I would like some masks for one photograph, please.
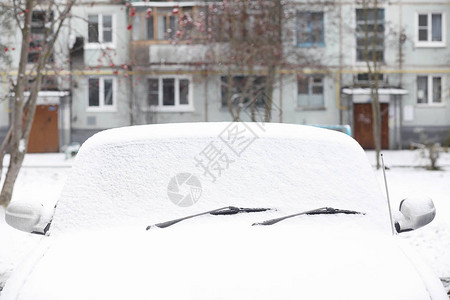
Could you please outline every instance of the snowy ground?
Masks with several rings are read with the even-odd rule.
[[[437,164],[443,167],[441,171],[429,171],[423,168],[428,162],[420,157],[418,151],[384,151],[385,163],[389,169],[386,173],[389,185],[390,196],[393,208],[397,208],[400,201],[410,195],[425,195],[430,197],[434,200],[437,211],[436,219],[429,225],[413,232],[401,234],[401,237],[408,240],[432,267],[437,275],[442,278],[443,282],[447,282],[447,290],[450,290],[450,257],[448,249],[450,249],[450,153],[443,153]],[[27,156],[17,182],[13,200],[18,202],[22,199],[42,199],[48,201],[54,201],[61,190],[74,159],[65,160],[64,154],[32,154]],[[0,207],[0,291],[8,275],[21,259],[29,253],[41,237],[20,232],[9,227],[4,221],[4,211]],[[383,175],[381,170],[374,172],[380,183],[380,188],[384,188]],[[368,151],[367,156],[372,164],[376,163],[373,151]]]

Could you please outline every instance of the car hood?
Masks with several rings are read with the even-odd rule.
[[[171,228],[137,232],[122,230],[79,234],[54,238],[48,236],[40,254],[35,255],[36,261],[26,263],[18,269],[7,283],[2,299],[32,300],[95,299],[150,299],[167,300],[194,299],[198,300],[225,299],[256,299],[260,300],[289,299],[418,299],[430,299],[430,293],[437,295],[432,299],[439,299],[444,293],[434,291],[437,279],[419,277],[417,267],[392,238],[373,232],[346,231],[321,227],[308,230],[288,223],[271,226],[238,227],[233,225],[213,226],[175,226]]]

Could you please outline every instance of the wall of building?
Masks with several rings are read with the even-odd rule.
[[[131,94],[130,90],[131,82],[125,66],[130,65],[129,52],[129,43],[130,37],[127,27],[127,12],[123,5],[112,1],[101,1],[94,3],[81,3],[73,8],[73,14],[78,17],[71,20],[72,36],[84,38],[83,59],[79,64],[72,65],[75,74],[72,79],[71,117],[72,131],[72,142],[82,142],[94,133],[105,129],[130,125],[131,116]],[[89,107],[89,78],[108,79],[113,79],[113,107],[94,108]],[[88,43],[88,15],[112,15],[112,42],[103,44],[97,43]],[[76,75],[78,70],[83,75]]]
[[[447,1],[434,1],[426,4],[422,1],[414,0],[402,5],[395,3],[390,7],[391,21],[395,29],[401,27],[404,31],[405,41],[402,48],[403,56],[401,83],[402,87],[410,92],[402,100],[403,107],[402,116],[402,134],[403,144],[406,148],[412,142],[442,142],[448,135],[450,131],[450,76],[449,72],[450,62],[450,53],[449,49],[450,35],[449,25],[450,7]],[[441,46],[432,45],[425,47],[417,44],[417,13],[443,13],[443,42]],[[438,76],[442,78],[442,102],[437,104],[417,104],[418,93],[417,76]]]
[[[201,75],[201,70],[186,64],[201,60],[207,51],[203,45],[176,45],[152,41],[140,41],[135,45],[131,41],[131,30],[127,29],[129,23],[127,6],[113,1],[79,1],[71,13],[78,17],[70,19],[69,26],[65,27],[55,48],[57,64],[68,71],[69,45],[78,37],[84,38],[85,43],[81,56],[74,60],[72,77],[60,79],[61,88],[71,90],[71,97],[67,100],[70,108],[71,141],[81,142],[94,133],[104,129],[135,124],[213,121],[232,121],[231,113],[221,103],[221,77],[220,72],[206,76]],[[406,1],[395,0],[382,4],[385,10],[385,61],[381,64],[384,75],[383,85],[404,88],[408,95],[391,97],[389,116],[390,139],[392,148],[397,147],[400,140],[405,148],[411,141],[422,141],[426,138],[433,140],[443,140],[450,128],[450,56],[449,52],[450,32],[449,28],[450,8],[446,0],[433,1],[429,3],[422,0],[412,0]],[[363,6],[352,1],[344,1],[323,5],[314,5],[305,0],[296,0],[295,11],[323,11],[325,35],[324,44],[312,47],[298,47],[295,36],[285,43],[285,53],[297,70],[288,70],[282,77],[282,85],[276,84],[273,94],[274,111],[272,121],[302,124],[353,124],[352,98],[338,93],[341,88],[354,86],[357,73],[367,72],[366,63],[356,61],[355,9]],[[148,90],[147,78],[160,76],[183,76],[190,79],[191,108],[171,112],[149,109],[147,101]],[[416,20],[418,12],[443,12],[444,19],[445,42],[443,47],[418,47],[416,43]],[[324,107],[312,110],[298,108],[297,100],[297,75],[304,76],[314,72],[324,75]],[[114,106],[107,109],[91,109],[88,104],[89,78],[112,78],[114,82]],[[113,15],[113,42],[104,46],[88,44],[88,15]],[[442,76],[442,103],[433,105],[417,104],[417,75]],[[0,110],[0,138],[8,124],[7,104],[2,103]],[[133,54],[130,50],[133,46],[138,46],[135,51],[146,51],[144,56],[149,60],[133,66]],[[13,43],[18,44],[20,37],[18,32],[7,38]],[[17,65],[19,50],[11,52],[13,65]],[[295,31],[295,17],[286,26]],[[182,59],[184,64],[177,65]]]

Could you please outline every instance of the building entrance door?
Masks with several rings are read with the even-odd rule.
[[[31,130],[29,139],[27,153],[34,153],[59,152],[59,140],[58,119],[58,115],[59,105],[37,105],[35,114]]]
[[[355,138],[360,144],[364,149],[374,149],[375,145],[373,135],[372,108],[371,103],[353,103],[353,113],[354,135]],[[382,118],[381,127],[381,145],[383,149],[389,149],[389,128],[388,124],[389,114],[389,103],[381,103],[381,114]]]

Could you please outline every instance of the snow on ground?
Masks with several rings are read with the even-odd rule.
[[[430,264],[435,272],[444,282],[447,290],[450,290],[450,174],[450,153],[442,153],[438,161],[438,165],[442,169],[438,171],[430,171],[423,168],[430,163],[421,157],[420,151],[384,151],[384,160],[386,165],[389,169],[386,173],[392,209],[397,210],[401,200],[411,196],[416,196],[420,195],[432,198],[436,208],[437,213],[433,222],[422,228],[411,232],[403,233],[400,236],[404,238],[417,250],[424,260]],[[385,189],[382,169],[375,172],[381,188]],[[375,155],[374,151],[366,151],[367,156],[372,165],[375,165]]]
[[[64,154],[27,154],[22,168],[16,183],[13,199],[13,201],[27,200],[34,199],[44,201],[56,201],[64,183],[71,166],[73,159],[66,160]],[[0,291],[5,281],[11,271],[33,248],[41,238],[41,236],[25,233],[12,228],[5,223],[4,218],[4,209],[0,206]],[[7,165],[9,161],[9,156],[5,156],[4,164]],[[2,180],[4,180],[4,173]]]
[[[422,256],[432,267],[437,275],[443,278],[450,278],[450,256],[448,251],[450,244],[450,153],[443,153],[438,161],[438,165],[443,166],[441,171],[428,171],[423,168],[428,162],[422,158],[418,151],[384,151],[385,164],[390,168],[386,173],[388,182],[391,202],[393,209],[397,208],[400,201],[410,195],[423,195],[431,197],[434,201],[437,211],[436,219],[429,225],[421,229],[408,233],[404,233],[400,236],[405,238]],[[29,154],[26,158],[22,169],[16,184],[13,200],[16,201],[34,199],[49,201],[56,201],[72,164],[73,159],[66,160],[63,154]],[[34,247],[41,237],[17,231],[9,227],[4,221],[4,211],[0,207],[0,291],[5,279],[11,271]],[[380,185],[384,190],[383,173],[379,170],[374,172]],[[375,161],[375,155],[373,151],[366,151],[369,160],[373,165]]]

